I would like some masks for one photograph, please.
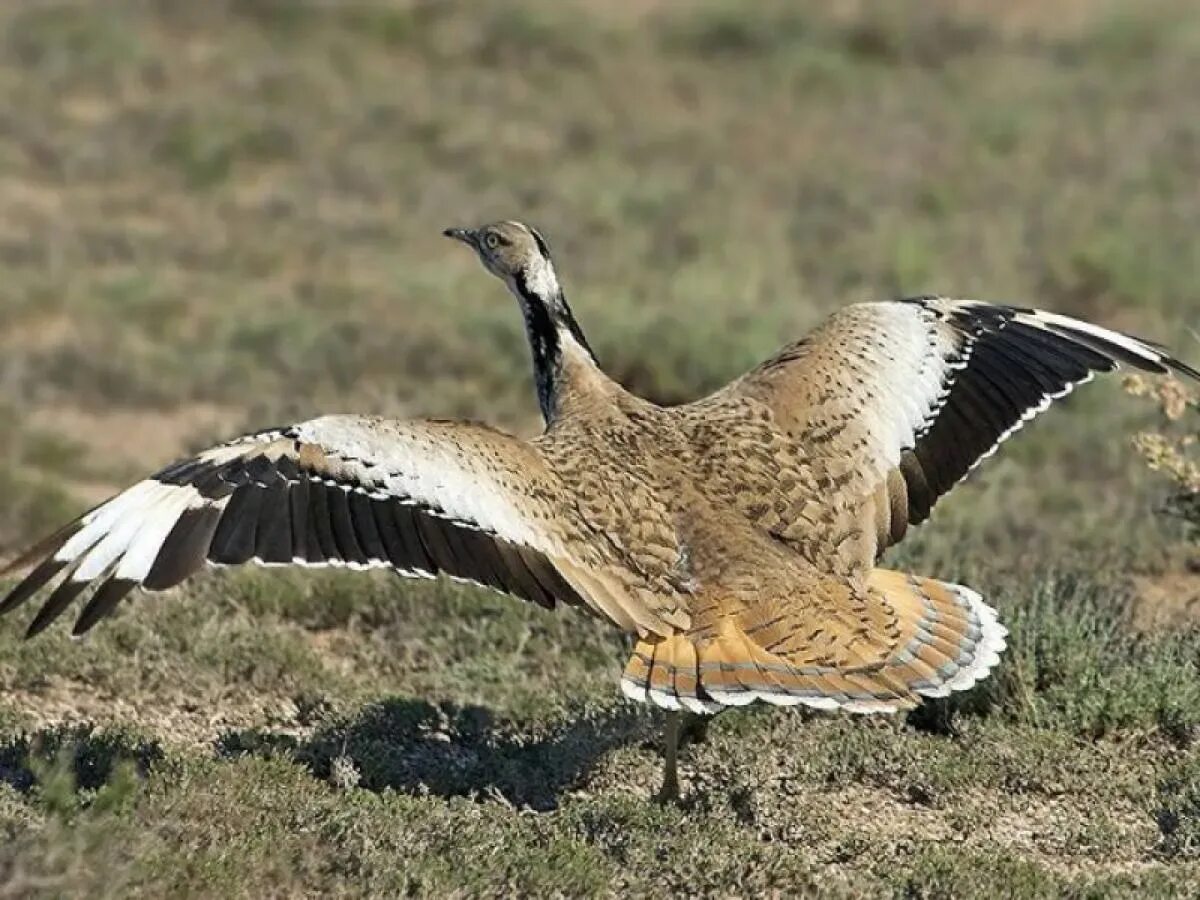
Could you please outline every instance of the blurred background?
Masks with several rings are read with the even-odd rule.
[[[0,514],[0,547],[188,449],[240,430],[335,410],[482,417],[530,434],[538,425],[522,325],[514,304],[440,229],[508,217],[532,220],[549,236],[568,293],[603,365],[628,388],[667,404],[697,397],[743,371],[844,303],[925,291],[1042,306],[1168,342],[1187,358],[1200,356],[1200,168],[1200,65],[1192,4],[1087,2],[757,3],[752,14],[733,2],[313,3],[272,0],[146,3],[17,3],[4,6],[0,116],[0,389],[5,507]],[[1092,517],[1134,516],[1148,502],[1129,487],[1124,427],[1137,410],[1110,385],[1089,391],[1013,445],[967,492],[1006,486],[987,502],[1037,530],[1052,506],[1079,530]],[[1042,479],[1028,495],[1018,472],[1072,474]]]
[[[1195,366],[1200,360],[1200,9],[1188,0],[717,2],[571,0],[332,2],[236,0],[0,4],[0,556],[180,454],[245,430],[333,411],[482,418],[529,436],[540,427],[522,324],[513,300],[440,230],[504,217],[532,221],[548,236],[567,294],[604,367],[631,390],[670,404],[713,390],[847,303],[926,291],[1045,307],[1165,342]],[[32,646],[17,643],[18,625],[5,621],[1,666],[12,728],[79,720],[138,725],[166,748],[208,742],[223,729],[283,722],[296,733],[389,693],[484,707],[528,723],[578,701],[612,701],[622,641],[579,617],[555,617],[467,589],[327,575],[312,579],[242,573],[193,586],[187,602],[142,597],[82,646],[56,635]],[[1130,442],[1158,413],[1110,380],[1070,397],[983,467],[887,563],[966,580],[1015,611],[1064,570],[1121,593],[1123,622],[1186,624],[1200,602],[1200,559]],[[1024,699],[1000,702],[1002,727],[1050,722]],[[644,747],[633,755],[651,773],[657,759]],[[384,774],[375,781],[403,791],[413,784]],[[174,887],[216,890],[203,879]]]

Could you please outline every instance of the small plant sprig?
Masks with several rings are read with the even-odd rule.
[[[1162,417],[1157,428],[1141,432],[1134,437],[1134,445],[1152,470],[1165,474],[1174,484],[1175,490],[1169,502],[1169,510],[1185,519],[1196,533],[1200,535],[1200,395],[1176,379],[1151,380],[1135,374],[1124,381],[1126,391],[1135,396],[1151,398],[1158,406]]]

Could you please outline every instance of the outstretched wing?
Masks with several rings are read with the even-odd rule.
[[[29,627],[29,636],[47,627],[87,588],[97,586],[75,623],[74,634],[86,632],[136,586],[153,591],[171,588],[208,563],[391,568],[405,575],[431,577],[439,573],[485,585],[552,608],[556,601],[583,605],[632,630],[668,630],[651,602],[612,578],[613,564],[588,543],[586,525],[573,516],[570,495],[534,446],[484,426],[454,422],[401,422],[354,416],[332,416],[240,438],[174,464],[107,501],[20,556],[0,573],[36,565],[0,604],[0,614],[11,611],[60,578]]]
[[[730,386],[730,392],[766,403],[824,489],[819,497],[806,498],[826,507],[826,521],[853,520],[860,532],[860,556],[877,555],[903,537],[908,526],[926,520],[935,502],[1024,423],[1098,371],[1110,371],[1120,364],[1155,373],[1177,372],[1200,380],[1200,373],[1148,342],[1064,316],[1041,311],[937,297],[918,297],[898,301],[860,304],[844,308],[801,342],[790,346]]]

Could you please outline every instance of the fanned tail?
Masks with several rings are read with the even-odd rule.
[[[998,663],[1008,633],[976,592],[961,586],[885,570],[874,571],[868,588],[892,611],[898,636],[892,653],[880,661],[851,665],[798,665],[754,642],[732,616],[722,622],[716,637],[697,642],[682,633],[666,638],[651,636],[638,641],[621,681],[622,690],[630,698],[668,708],[711,714],[725,706],[743,705],[759,700],[778,705],[804,705],[825,710],[842,709],[858,713],[893,712],[916,705],[922,697],[939,697],[973,686]]]

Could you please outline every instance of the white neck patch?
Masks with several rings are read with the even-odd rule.
[[[530,264],[526,274],[528,290],[547,301],[551,300],[559,294],[560,288],[552,265],[546,259],[540,258]]]

